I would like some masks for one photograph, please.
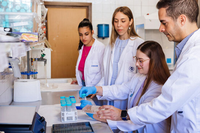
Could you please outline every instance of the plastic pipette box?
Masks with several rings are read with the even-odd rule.
[[[54,124],[52,127],[52,133],[65,133],[63,132],[68,133],[94,133],[94,129],[93,131],[91,124],[88,122],[81,122],[77,123],[73,123],[59,124]]]

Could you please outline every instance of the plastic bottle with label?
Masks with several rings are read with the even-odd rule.
[[[73,115],[75,121],[76,120],[78,119],[78,115],[76,107],[76,99],[75,98],[71,98],[72,108],[71,106],[73,113],[74,111],[74,117]]]

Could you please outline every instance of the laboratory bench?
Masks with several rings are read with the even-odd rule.
[[[47,129],[46,133],[51,133],[53,123],[54,124],[63,124],[64,122],[63,123],[61,122],[60,113],[61,106],[60,105],[60,96],[64,96],[69,97],[67,96],[74,95],[75,97],[77,102],[76,105],[79,106],[80,106],[80,101],[78,91],[79,93],[80,87],[77,85],[70,85],[69,81],[68,83],[50,83],[51,86],[53,84],[58,87],[54,88],[48,89],[41,89],[41,93],[42,99],[41,101],[31,102],[12,102],[11,105],[30,106],[36,106],[36,113],[37,111],[39,115],[44,117],[47,123],[46,127]],[[86,122],[90,122],[90,123],[95,133],[100,133],[104,132],[108,133],[112,133],[112,131],[109,126],[105,123],[103,123],[93,119],[86,115],[86,113],[81,110],[78,110],[78,119],[77,121],[73,121],[65,122],[66,123]],[[94,104],[94,103],[91,98],[86,99],[90,101]]]

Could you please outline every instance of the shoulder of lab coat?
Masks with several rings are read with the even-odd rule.
[[[102,63],[103,65],[103,59],[102,59],[104,54],[105,46],[104,44],[99,41],[95,38],[95,41],[91,48],[91,49],[86,59],[85,63],[89,63],[90,61],[94,59],[98,61],[101,69],[103,68]],[[80,71],[78,70],[78,66],[82,55],[83,45],[82,47],[79,51],[79,55],[76,66],[76,76],[79,86],[82,86],[82,78],[81,80],[82,75]],[[97,84],[95,80],[95,82],[90,81],[89,82],[87,78],[85,78],[85,82],[86,86],[95,86]],[[101,70],[97,76],[96,74],[96,78],[100,79],[98,81],[102,78],[101,77],[102,73]],[[84,72],[86,76],[90,73],[87,72],[87,65],[85,65]]]
[[[100,100],[122,100],[127,99],[130,92],[135,90],[132,89],[135,89],[138,83],[139,83],[143,82],[146,77],[147,76],[137,73],[139,74],[135,74],[130,81],[126,82],[121,85],[104,86],[102,86],[103,90],[103,96],[98,96],[97,94],[97,98]]]
[[[162,88],[162,92],[159,96],[148,103],[142,104],[139,106],[132,108],[128,110],[129,115],[132,122],[138,125],[144,125],[150,123],[156,123],[163,120],[167,118],[174,113],[173,117],[176,117],[178,109],[182,108],[184,110],[183,117],[177,117],[178,124],[174,122],[171,128],[175,132],[186,132],[190,130],[190,132],[198,131],[197,130],[199,127],[196,120],[197,110],[200,110],[199,104],[195,106],[196,104],[192,104],[194,107],[193,113],[187,112],[189,106],[186,105],[196,102],[200,100],[200,88],[199,90],[200,82],[200,70],[199,72],[200,64],[200,36],[200,29],[192,35],[184,47],[176,64],[174,72],[172,74],[165,83]],[[184,124],[189,123],[186,125]]]
[[[113,54],[111,56],[111,53],[115,53],[114,52],[115,46],[114,44],[112,48],[110,44],[108,44],[105,49],[103,63],[104,71],[103,69],[103,74],[102,78],[98,84],[98,86],[108,85],[109,83],[110,77],[111,79],[112,74],[111,73],[113,72],[110,72],[109,74],[108,69],[111,69],[110,71],[112,71],[112,67],[113,66],[109,66],[112,65],[111,61],[114,56]],[[133,58],[131,57],[136,55],[137,46],[138,47],[142,42],[143,44],[144,40],[138,37],[130,37],[130,38],[127,45],[124,50],[121,56],[125,55],[128,51],[128,53],[131,52],[132,54],[130,58]],[[117,78],[116,80],[116,84],[121,84],[128,81],[128,80],[125,81],[121,79]],[[123,63],[120,64],[124,64],[123,62],[127,59],[125,56],[123,59],[119,58],[122,60],[118,61]],[[130,78],[129,79],[130,81]]]
[[[157,97],[161,94],[161,91],[162,85],[160,85],[156,83],[153,81],[152,81],[149,86],[147,90],[141,98],[139,102],[139,105],[143,103],[145,103],[149,102],[153,99]]]

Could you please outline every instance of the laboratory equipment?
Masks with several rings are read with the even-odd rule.
[[[59,97],[61,98],[60,102],[61,106],[61,121],[63,122],[70,121],[74,121],[78,119],[78,115],[76,107],[76,101],[74,96],[67,97],[63,96]]]
[[[37,59],[36,57],[33,61],[33,71],[35,74],[33,76],[34,79],[37,79],[37,72],[38,74],[37,69]]]
[[[18,65],[19,61],[19,59],[16,59],[8,58],[8,60],[11,66],[10,68],[12,68],[14,75],[14,77],[21,78],[21,73]]]
[[[46,131],[46,123],[45,118],[40,116],[37,112],[35,112],[36,107],[18,106],[1,106],[0,109],[1,110],[0,117],[0,131],[2,131],[6,133],[40,133],[45,133]],[[15,117],[10,117],[13,116]]]
[[[81,96],[83,100],[87,100],[86,97],[86,93],[83,93]]]
[[[74,113],[74,119],[77,120],[78,119],[78,115],[76,107],[76,101],[75,97],[73,98],[69,98],[71,99],[72,107],[71,108]]]
[[[65,100],[65,96],[60,96],[60,100]]]
[[[0,37],[0,42],[19,42],[20,40],[20,36],[13,34],[9,33],[11,34],[4,32],[6,33],[1,32]]]
[[[37,58],[37,70],[38,74],[37,75],[37,79],[46,79],[44,78],[50,79],[51,77],[51,49],[47,48],[41,48],[33,47],[31,51],[31,54],[30,54],[32,58]],[[41,54],[44,56],[43,58],[41,55]],[[45,59],[47,60],[45,61],[42,60]],[[44,62],[45,62],[47,63],[45,64]],[[45,57],[44,55],[45,53]]]
[[[98,29],[98,36],[97,34],[98,38],[102,38],[102,39],[110,37],[109,36],[109,24],[99,24],[97,25]]]
[[[41,95],[40,86],[40,82],[39,80],[31,79],[18,79],[14,81],[14,101],[17,102],[32,102],[40,100],[42,100]]]
[[[66,102],[62,100],[61,103],[61,120],[62,122],[66,121],[65,113],[66,111]]]
[[[73,123],[59,124],[54,124],[52,128],[52,133],[60,133],[62,130],[62,132],[71,133],[94,133],[94,131],[90,123],[88,122],[81,122],[77,123]]]

